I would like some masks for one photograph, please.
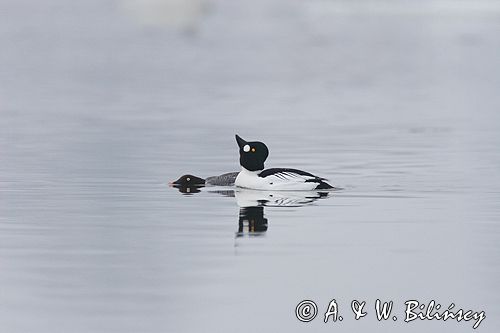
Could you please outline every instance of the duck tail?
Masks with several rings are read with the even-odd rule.
[[[315,189],[317,190],[322,189],[333,189],[335,188],[326,182],[322,180],[321,180]]]

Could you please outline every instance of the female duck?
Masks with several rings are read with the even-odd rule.
[[[210,186],[230,186],[234,185],[238,172],[231,172],[227,173],[217,176],[212,176],[205,179],[193,175],[187,174],[182,176],[175,181],[171,183],[171,185],[178,186],[190,187],[203,186],[207,185]]]

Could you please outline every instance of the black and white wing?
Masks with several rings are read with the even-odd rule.
[[[310,173],[301,170],[286,168],[272,168],[262,171],[259,175],[259,177],[266,178],[270,184],[282,184],[287,183],[291,184],[304,183],[312,183],[316,186],[315,189],[329,189],[333,187],[324,181],[325,179],[314,175]]]

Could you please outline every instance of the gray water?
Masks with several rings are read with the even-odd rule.
[[[404,301],[413,299],[487,313],[477,332],[499,331],[500,155],[500,3],[492,1],[292,1],[168,0],[64,1],[2,0],[0,6],[0,326],[4,332],[350,332],[471,332],[474,321],[404,321]],[[268,227],[257,230],[239,225],[240,207],[232,189],[220,194],[212,187],[185,196],[167,183],[188,172],[202,177],[239,170],[235,132],[247,139],[264,141],[271,151],[266,167],[294,167],[318,174],[343,190],[304,205],[261,208]],[[295,319],[295,306],[304,298],[316,301],[320,314],[307,324]],[[393,300],[397,320],[377,321],[374,310],[375,299]],[[323,315],[331,299],[337,300],[342,321],[323,323]],[[350,306],[352,300],[366,301],[367,317],[355,321]]]

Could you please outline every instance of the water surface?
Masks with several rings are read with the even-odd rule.
[[[500,185],[499,83],[500,73],[500,7],[491,1],[425,1],[418,5],[405,2],[285,1],[83,1],[1,1],[0,6],[0,326],[7,332],[166,332],[346,331],[471,332],[473,323],[432,321],[403,323],[404,300],[415,299],[487,312],[479,332],[494,332],[499,327]],[[247,139],[264,141],[270,149],[267,167],[296,167],[328,178],[343,190],[299,207],[263,207],[246,214],[268,220],[266,228],[241,227],[241,208],[236,197],[207,188],[186,196],[166,184],[186,172],[204,177],[239,170],[235,132]],[[312,323],[302,323],[295,318],[294,308],[303,299],[316,300],[321,312]],[[375,299],[393,300],[398,321],[377,322],[372,311]],[[344,322],[323,324],[321,316],[331,299],[337,299]],[[351,299],[367,300],[368,317],[356,322],[349,309]]]

